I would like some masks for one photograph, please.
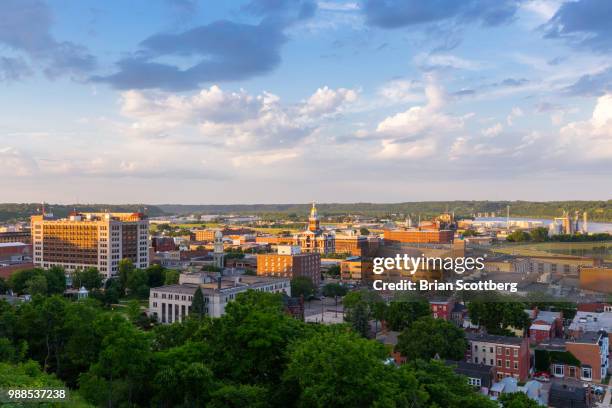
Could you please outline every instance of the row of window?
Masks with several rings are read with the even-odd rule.
[[[511,355],[511,350],[513,350],[513,353],[512,351],[514,357],[518,357],[519,352],[519,348],[512,348],[506,347],[505,349],[505,353],[506,357]],[[504,348],[500,346],[497,346],[496,349],[497,355],[501,355],[503,354],[503,350]],[[479,351],[479,347],[476,343],[474,346],[474,352],[478,352]],[[484,346],[480,348],[481,351],[486,352],[486,346],[485,348]],[[489,353],[493,353],[493,347],[489,347]]]

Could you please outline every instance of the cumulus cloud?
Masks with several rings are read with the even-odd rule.
[[[425,90],[428,101],[426,105],[422,106],[414,106],[403,112],[387,117],[377,125],[376,132],[382,135],[402,138],[419,137],[431,131],[440,132],[446,132],[458,129],[463,126],[463,122],[461,118],[448,115],[439,110],[443,106],[445,96],[442,90],[433,84],[429,84]]]
[[[223,146],[234,149],[272,148],[277,144],[282,148],[296,144],[312,133],[319,125],[318,120],[341,111],[348,104],[355,101],[357,97],[357,91],[343,88],[333,89],[326,87],[320,88],[309,98],[296,106],[284,106],[276,95],[265,92],[254,97],[243,90],[236,92],[223,91],[219,86],[212,86],[195,94],[188,96],[162,92],[145,92],[134,90],[123,92],[121,100],[121,114],[131,120],[129,131],[139,136],[175,139],[180,142],[179,134],[196,132],[191,137],[181,141],[189,143],[202,143]]]
[[[0,43],[18,53],[22,53],[33,62],[42,66],[45,74],[50,78],[54,78],[65,75],[80,77],[96,67],[96,58],[90,54],[86,48],[73,42],[57,40],[51,32],[53,18],[50,10],[45,2],[38,0],[6,0],[1,3],[2,21],[0,28]],[[5,58],[1,64],[0,71],[4,72],[3,79],[15,79],[30,72],[23,59],[14,59],[10,61]],[[15,68],[18,68],[20,73],[16,73]]]
[[[608,94],[599,97],[591,118],[585,121],[570,122],[560,129],[560,134],[558,146],[559,154],[565,155],[570,159],[587,161],[604,160],[610,161],[612,158],[612,94]]]
[[[442,111],[446,98],[444,91],[437,86],[434,82],[430,81],[424,90],[428,101],[425,105],[411,107],[407,110],[384,118],[376,127],[375,136],[382,139],[379,155],[383,157],[424,157],[435,153],[438,142],[445,135],[462,129],[464,124],[464,118],[450,115]]]
[[[514,120],[517,118],[524,116],[524,114],[523,110],[519,107],[513,107],[509,115],[507,116],[506,121],[508,125],[508,126],[512,126],[514,124]]]
[[[280,51],[287,38],[284,33],[284,29],[296,22],[312,17],[317,6],[312,2],[306,0],[297,2],[283,1],[258,0],[249,3],[242,8],[252,14],[263,17],[258,24],[238,23],[226,20],[217,21],[177,33],[162,33],[154,35],[141,42],[140,49],[117,62],[118,71],[110,75],[93,77],[92,81],[107,83],[118,89],[140,89],[187,90],[197,89],[204,83],[241,80],[268,73],[278,66],[281,60]],[[186,58],[193,60],[185,67],[180,61]]]
[[[503,127],[501,123],[496,123],[496,124],[492,126],[485,129],[481,132],[483,136],[488,137],[494,137],[499,135],[503,131]]]
[[[447,0],[433,0],[429,1],[409,0],[365,0],[362,8],[368,25],[390,29],[451,20],[460,23],[467,23],[476,22],[486,26],[496,26],[511,21],[517,11],[520,1],[514,0],[467,0],[463,1]]]
[[[343,105],[357,101],[358,94],[355,90],[343,88],[341,88],[334,90],[326,86],[318,89],[305,103],[300,110],[301,114],[309,116],[319,116],[336,113]]]

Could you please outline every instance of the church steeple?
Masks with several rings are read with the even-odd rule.
[[[308,228],[309,230],[314,232],[320,230],[319,225],[320,227],[318,215],[315,203],[313,201],[312,206],[309,218],[309,224]]]

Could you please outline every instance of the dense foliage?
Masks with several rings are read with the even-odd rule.
[[[11,306],[5,302],[0,303],[0,385],[24,386],[50,383],[70,386],[74,404],[82,399],[95,406],[224,407],[397,407],[409,406],[432,407],[495,407],[494,403],[474,392],[463,377],[457,375],[441,362],[420,360],[400,367],[387,363],[388,351],[380,343],[360,337],[347,325],[326,326],[306,324],[293,318],[284,311],[282,297],[277,294],[248,291],[229,304],[223,317],[214,320],[204,316],[168,325],[141,328],[124,314],[105,308],[97,300],[72,301],[57,295],[47,296],[37,295],[29,302]],[[367,304],[369,313],[374,313],[379,300],[360,294],[350,305]]]

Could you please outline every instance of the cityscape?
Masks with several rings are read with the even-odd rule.
[[[612,408],[612,2],[608,0],[173,0],[95,1],[2,0],[0,8],[0,407],[212,408]]]

